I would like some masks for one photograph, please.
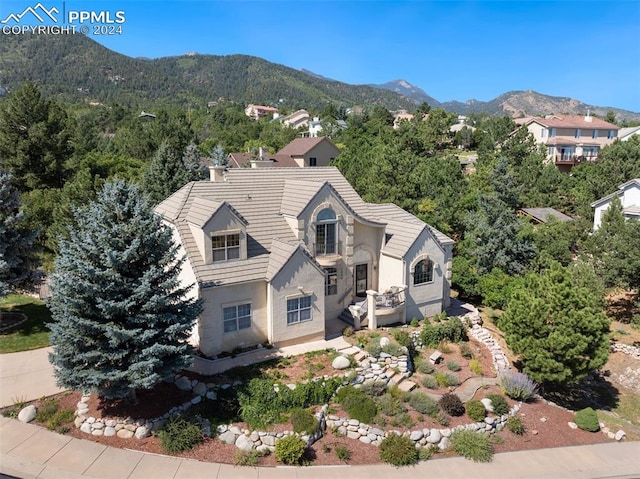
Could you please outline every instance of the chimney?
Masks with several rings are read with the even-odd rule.
[[[226,167],[217,165],[215,166],[209,166],[210,178],[210,182],[226,182]]]
[[[588,108],[587,114],[584,119],[587,122],[592,122],[592,117],[590,115],[590,111]]]

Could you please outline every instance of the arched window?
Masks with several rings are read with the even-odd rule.
[[[337,247],[337,217],[334,211],[329,208],[325,208],[318,213],[316,220],[316,256],[322,256],[336,254],[338,250]]]
[[[431,282],[433,281],[433,276],[434,262],[427,258],[420,261],[415,265],[413,275],[413,284],[418,285]]]

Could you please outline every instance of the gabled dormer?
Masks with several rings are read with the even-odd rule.
[[[196,197],[190,206],[186,218],[196,244],[205,264],[214,264],[245,259],[247,258],[247,237],[246,230],[248,223],[227,201],[220,202]]]

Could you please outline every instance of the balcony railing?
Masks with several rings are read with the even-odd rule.
[[[388,291],[380,293],[376,296],[376,309],[387,308],[395,308],[404,304],[405,302],[405,290],[397,287],[393,287]]]
[[[563,155],[557,154],[559,155],[555,155],[555,164],[575,165],[580,164],[586,162],[593,161],[597,160],[597,155]]]
[[[340,241],[335,243],[316,244],[314,245],[315,257],[338,256],[342,254],[342,250]]]

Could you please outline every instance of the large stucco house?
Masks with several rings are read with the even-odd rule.
[[[631,219],[640,220],[640,178],[636,178],[622,184],[618,188],[618,190],[590,204],[594,209],[594,223],[593,227],[594,231],[599,228],[604,214],[608,209],[615,198],[618,198],[623,208],[623,214],[626,219]]]
[[[347,325],[339,317],[346,318],[355,328],[369,327],[431,316],[442,311],[449,303],[453,240],[393,204],[376,205],[364,202],[336,168],[237,168],[211,167],[211,181],[190,182],[156,207],[156,211],[173,230],[175,239],[186,258],[181,273],[182,284],[194,284],[190,294],[204,300],[204,310],[193,333],[193,341],[207,357],[265,342],[282,345],[323,338]]]

